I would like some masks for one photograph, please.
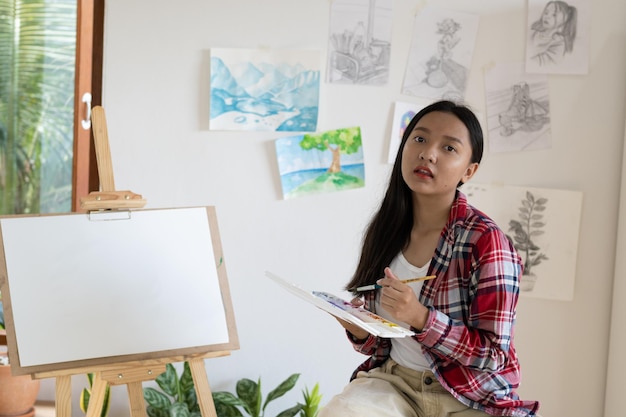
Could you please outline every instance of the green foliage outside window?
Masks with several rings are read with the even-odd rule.
[[[71,210],[72,161],[73,153],[73,122],[76,22],[76,0],[0,0],[0,108],[0,214],[66,212]]]

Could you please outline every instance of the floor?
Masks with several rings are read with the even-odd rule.
[[[45,402],[41,401],[43,402],[37,402],[35,405],[35,413],[34,417],[55,417],[55,407],[54,402],[50,401],[51,402]]]

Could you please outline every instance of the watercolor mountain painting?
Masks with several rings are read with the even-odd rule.
[[[365,187],[365,179],[361,132],[359,127],[352,127],[319,133],[285,137],[276,140],[275,144],[284,200],[291,199],[312,194],[330,192]]]
[[[317,128],[320,82],[320,51],[232,49],[212,49],[211,51],[210,68],[210,119],[209,126],[211,130],[280,131],[314,132]]]

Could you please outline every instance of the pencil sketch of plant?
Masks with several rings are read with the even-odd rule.
[[[544,253],[540,252],[540,247],[534,242],[534,238],[545,233],[543,229],[546,224],[543,220],[544,215],[541,213],[546,210],[547,198],[536,198],[530,191],[526,191],[526,198],[522,200],[518,215],[520,221],[512,219],[509,223],[509,230],[514,232],[513,242],[516,249],[522,252],[522,257],[524,261],[524,265],[523,276],[531,276],[533,267],[537,266],[544,260],[548,260],[548,258]],[[532,290],[532,286],[526,290]]]
[[[425,82],[432,87],[437,88],[444,88],[449,82],[453,84],[457,91],[465,91],[468,69],[452,59],[453,53],[453,49],[461,39],[457,33],[461,27],[460,23],[449,17],[438,22],[436,34],[440,36],[437,45],[437,54],[432,56],[425,65],[427,65]]]
[[[402,93],[418,97],[429,98],[444,98],[454,100],[463,100],[466,87],[478,29],[479,16],[474,14],[455,12],[434,6],[423,7],[415,19],[409,56],[405,71]]]

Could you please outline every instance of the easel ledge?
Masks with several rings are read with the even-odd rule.
[[[72,416],[71,405],[71,376],[75,374],[94,373],[92,390],[86,417],[100,417],[104,402],[107,385],[119,385],[126,384],[129,397],[131,417],[148,417],[143,396],[143,382],[155,379],[165,371],[168,363],[188,361],[196,391],[202,417],[217,417],[210,387],[205,368],[204,359],[229,356],[230,351],[219,351],[200,354],[175,356],[162,359],[141,360],[111,365],[105,365],[96,370],[92,367],[79,368],[63,371],[41,372],[33,375],[35,379],[56,377],[55,398],[55,409],[57,417],[68,417]]]
[[[106,191],[102,192],[92,192],[87,196],[80,199],[80,207],[85,210],[91,211],[95,210],[112,209],[126,209],[141,208],[145,206],[146,200],[139,194],[134,193],[130,191]]]

